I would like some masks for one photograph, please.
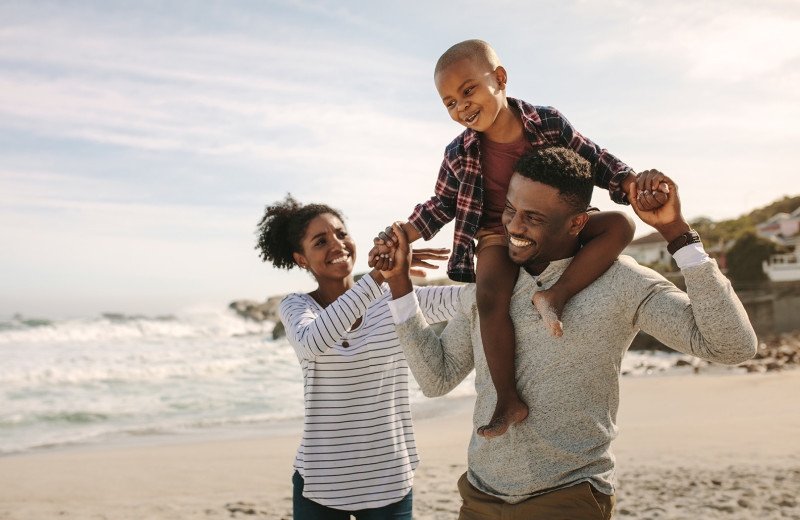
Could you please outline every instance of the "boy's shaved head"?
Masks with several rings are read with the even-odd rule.
[[[493,48],[487,42],[476,39],[471,39],[455,44],[442,54],[436,64],[434,76],[451,65],[466,58],[475,60],[479,63],[486,63],[493,70],[501,65],[500,61]]]

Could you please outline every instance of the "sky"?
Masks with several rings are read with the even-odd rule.
[[[342,210],[360,253],[355,271],[367,271],[365,258],[374,234],[392,221],[406,219],[415,205],[431,197],[444,147],[464,129],[450,120],[433,84],[433,65],[444,50],[460,41],[476,37],[492,43],[509,75],[508,95],[559,109],[579,131],[639,171],[657,167],[678,182],[685,217],[733,218],[787,195],[800,194],[796,156],[800,134],[800,2],[788,0],[719,1],[603,0],[456,2],[205,0],[75,1],[3,0],[0,4],[0,315],[57,318],[92,316],[105,312],[152,315],[225,308],[230,301],[312,290],[316,286],[305,272],[278,270],[261,262],[255,249],[255,227],[265,207],[290,193],[302,203],[322,202]],[[596,188],[593,203],[602,209],[630,210],[609,202],[607,192]],[[448,248],[453,238],[449,224],[428,245]],[[638,221],[637,237],[653,231]]]

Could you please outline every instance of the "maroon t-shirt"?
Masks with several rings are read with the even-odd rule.
[[[482,136],[480,140],[481,162],[481,172],[483,179],[483,213],[481,219],[481,227],[496,233],[504,234],[501,218],[504,210],[509,183],[517,161],[526,153],[533,150],[533,147],[527,138],[524,131],[516,142],[509,143],[496,143]]]

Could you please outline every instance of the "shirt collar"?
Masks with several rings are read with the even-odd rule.
[[[524,281],[526,283],[534,283],[543,290],[548,288],[555,284],[573,260],[575,256],[553,261],[550,263],[540,275],[535,277],[529,273],[524,268],[520,268],[520,272],[518,280],[518,284]]]
[[[542,126],[542,122],[534,106],[515,98],[507,97],[510,106],[517,108],[520,112],[524,128],[528,134],[537,134]],[[467,128],[463,133],[464,137],[463,143],[466,150],[474,146],[478,147],[479,141],[479,137],[477,132],[471,128]]]
[[[542,125],[542,121],[533,105],[528,104],[524,101],[514,98],[508,97],[507,99],[510,105],[515,107],[520,111],[522,119],[523,125],[528,133],[534,133],[539,132]]]

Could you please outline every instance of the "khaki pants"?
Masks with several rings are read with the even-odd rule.
[[[480,491],[469,482],[465,472],[458,481],[458,488],[463,501],[458,520],[608,520],[612,519],[615,502],[615,497],[606,495],[597,491],[587,481],[533,497],[516,504],[509,504],[498,498]]]

